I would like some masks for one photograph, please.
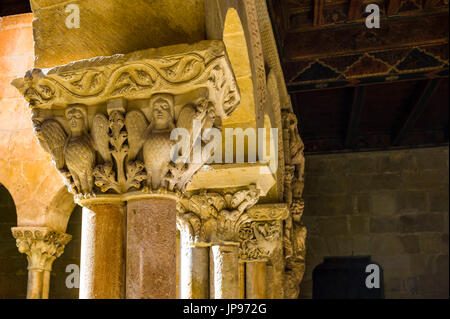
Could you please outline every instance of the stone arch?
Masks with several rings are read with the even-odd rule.
[[[57,231],[66,232],[67,225],[70,217],[76,205],[73,199],[73,195],[69,193],[66,186],[62,186],[55,194],[51,200],[46,208],[46,223],[51,226],[51,228]]]
[[[241,126],[250,127],[255,127],[257,114],[254,91],[253,78],[252,71],[247,42],[242,24],[237,10],[233,8],[229,8],[226,14],[223,29],[223,38],[229,59],[232,66],[241,95],[241,101],[240,105],[236,110],[231,117],[223,121],[224,126],[232,126],[237,123]]]
[[[247,50],[245,51],[249,56],[252,77],[251,81],[253,88],[253,97],[255,113],[256,127],[262,127],[263,121],[263,110],[266,99],[266,71],[264,63],[263,49],[259,29],[256,6],[254,0],[245,0],[241,1],[233,0],[227,0],[223,1],[205,1],[206,34],[208,39],[224,40],[227,25],[230,18],[234,19],[237,15],[239,19],[239,24],[242,28]]]
[[[14,201],[9,191],[5,186],[6,185],[0,183],[0,268],[0,299],[9,298],[25,298],[27,289],[27,260],[25,256],[19,252],[16,246],[16,242],[11,233],[11,227],[16,226],[16,209]]]

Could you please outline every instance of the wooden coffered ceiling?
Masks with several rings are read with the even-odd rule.
[[[317,153],[343,151],[357,151],[448,144],[448,0],[267,0],[278,44],[286,81],[296,114],[299,118],[299,129],[304,140],[306,153]],[[365,21],[367,14],[364,8],[369,4],[377,4],[380,9],[380,29],[366,28]]]
[[[305,153],[340,152],[427,146],[448,144],[448,105],[449,95],[448,70],[449,66],[448,47],[448,0],[267,0],[278,45],[286,82],[293,104],[294,110],[299,119],[299,129],[305,144]],[[31,12],[28,0],[0,0],[0,16]],[[365,7],[369,4],[378,4],[381,16],[379,29],[368,29],[365,25]]]

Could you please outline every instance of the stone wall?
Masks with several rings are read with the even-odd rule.
[[[390,151],[306,156],[305,176],[305,203],[304,222],[308,229],[307,246],[307,268],[302,287],[302,298],[312,298],[312,273],[315,267],[323,261],[323,257],[332,256],[370,255],[374,261],[380,264],[384,270],[385,298],[448,298],[449,268],[448,258],[449,246],[449,184],[448,147],[430,148]]]
[[[31,118],[31,111],[26,102],[20,94],[10,83],[13,79],[24,76],[25,72],[33,67],[34,61],[32,24],[33,17],[32,13],[10,16],[0,18],[0,181],[8,190],[14,200],[17,213],[17,226],[46,226],[64,232],[68,215],[73,208],[73,202],[67,204],[60,200],[55,206],[52,201],[57,200],[58,192],[65,187],[60,175],[52,164],[50,156],[39,145],[33,133]],[[55,214],[63,218],[54,218]],[[66,199],[71,196],[61,196]]]

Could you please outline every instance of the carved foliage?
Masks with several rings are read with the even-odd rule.
[[[44,227],[12,227],[12,233],[16,241],[17,246],[20,252],[26,254],[28,261],[28,269],[51,270],[53,261],[63,253],[65,245],[70,241],[71,235],[50,230]]]
[[[239,233],[241,226],[251,220],[246,210],[256,204],[259,198],[259,192],[254,186],[246,189],[235,191],[225,191],[220,193],[208,192],[203,192],[180,200],[178,207],[179,213],[177,219],[182,230],[189,231],[188,237],[192,242],[237,241],[239,240]]]

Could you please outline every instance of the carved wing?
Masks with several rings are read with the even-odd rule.
[[[109,121],[104,114],[98,113],[94,116],[91,132],[91,135],[94,143],[95,149],[98,151],[105,162],[111,161],[111,155],[109,147]]]
[[[144,140],[144,132],[148,125],[148,123],[143,113],[139,111],[134,110],[127,113],[125,120],[125,124],[128,134],[129,153],[128,158],[129,160],[133,160],[137,155],[142,147]]]
[[[52,157],[53,162],[57,169],[59,170],[63,168],[65,163],[64,156],[64,151],[65,143],[67,138],[67,134],[59,123],[55,120],[46,120],[41,124],[35,126],[35,131],[38,138],[40,144]]]
[[[188,130],[188,132],[192,134],[194,116],[195,116],[196,112],[193,106],[189,105],[185,105],[182,109],[179,114],[177,121],[177,125],[175,125],[179,128],[184,128]]]

